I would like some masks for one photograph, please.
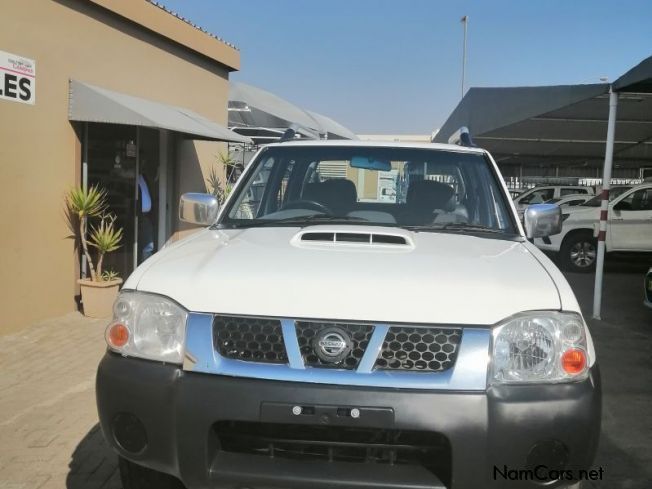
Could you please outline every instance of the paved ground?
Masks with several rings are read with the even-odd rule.
[[[61,318],[40,323],[19,334],[0,337],[0,465],[0,489],[81,489],[120,488],[115,456],[106,446],[98,427],[94,396],[94,380],[96,367],[105,349],[103,337],[106,321],[87,319],[78,314],[71,314]]]
[[[65,317],[40,323],[19,334],[0,338],[0,489],[66,488],[71,489],[120,489],[115,456],[106,446],[98,427],[94,399],[94,375],[97,364],[104,350],[103,333],[105,321],[89,320],[76,313]],[[590,321],[602,369],[604,392],[603,433],[596,466],[604,466],[606,479],[596,487],[602,489],[652,489],[652,311],[642,307],[642,281],[647,265],[610,263],[606,274],[603,321]],[[569,275],[569,279],[589,318],[591,306],[592,275]]]

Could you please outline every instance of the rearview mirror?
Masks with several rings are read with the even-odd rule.
[[[185,193],[180,197],[179,212],[179,220],[193,224],[205,226],[212,225],[216,220],[219,210],[219,202],[214,196],[204,193]]]
[[[389,161],[375,160],[375,159],[363,156],[353,156],[350,162],[350,166],[354,168],[358,168],[365,169],[381,171],[391,171],[391,162]]]
[[[524,219],[526,238],[536,238],[549,236],[559,234],[562,228],[562,217],[561,208],[554,204],[534,204],[527,207],[524,213]]]

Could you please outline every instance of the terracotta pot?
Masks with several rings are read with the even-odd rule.
[[[85,316],[93,318],[110,318],[112,315],[112,308],[120,287],[123,281],[119,278],[111,281],[94,282],[89,279],[80,279],[77,281],[80,285],[83,308],[83,312]]]

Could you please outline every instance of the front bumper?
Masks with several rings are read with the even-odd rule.
[[[540,447],[564,446],[567,468],[590,468],[599,439],[601,400],[598,366],[593,367],[587,380],[572,384],[493,387],[484,392],[410,390],[352,386],[341,386],[239,378],[183,371],[178,367],[106,353],[100,364],[97,377],[97,402],[101,426],[108,443],[122,456],[142,465],[177,476],[190,488],[328,488],[419,488],[542,487],[538,484],[504,479],[494,469],[524,469],[535,460],[545,464],[550,457]],[[300,425],[299,433],[327,426],[334,430],[384,431],[432,434],[442,441],[438,473],[415,466],[343,462],[313,459],[308,461],[248,453],[227,447],[219,432],[220,422],[264,427]],[[145,429],[146,445],[141,449],[128,451],[116,440],[126,432],[118,425],[126,416],[139,419]],[[294,405],[313,410],[314,416],[296,416],[290,411]],[[362,414],[357,419],[337,413],[358,407]]]

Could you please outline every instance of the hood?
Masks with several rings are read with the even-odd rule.
[[[124,287],[169,296],[191,311],[281,317],[420,323],[493,324],[520,311],[542,309],[560,309],[559,293],[549,274],[522,242],[444,233],[412,232],[401,229],[363,226],[312,226],[301,229],[293,227],[257,228],[234,230],[205,230],[156,254],[134,272]],[[404,237],[406,244],[332,243],[301,241],[299,235],[308,231],[357,233],[384,232]]]

